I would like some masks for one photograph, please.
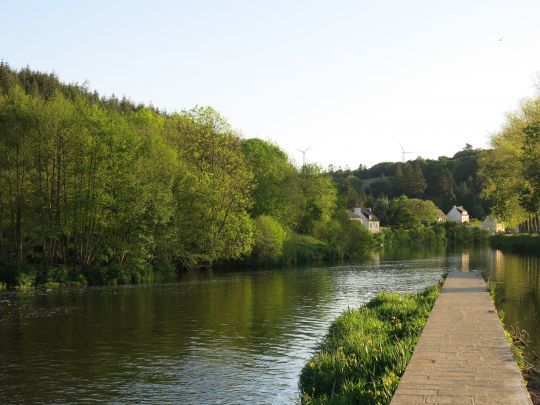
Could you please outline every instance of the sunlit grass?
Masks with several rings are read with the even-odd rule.
[[[299,383],[302,396],[302,402],[306,404],[384,404],[389,403],[403,373],[440,290],[440,286],[434,286],[419,294],[402,295],[385,292],[381,293],[360,309],[346,311],[335,320],[314,355],[307,363],[302,370]]]

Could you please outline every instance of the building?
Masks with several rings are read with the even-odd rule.
[[[439,209],[438,208],[437,218],[436,222],[440,223],[441,222],[446,222],[448,219],[447,215],[445,215],[443,211]]]
[[[506,231],[505,230],[505,225],[495,217],[490,215],[488,215],[482,223],[482,227],[487,230],[493,233],[502,232]]]
[[[447,213],[448,220],[458,223],[462,223],[469,222],[469,215],[467,211],[461,206],[453,206],[453,208]]]
[[[373,213],[370,208],[354,208],[350,214],[350,219],[353,220],[360,221],[364,227],[374,234],[380,232],[380,225],[379,220]]]

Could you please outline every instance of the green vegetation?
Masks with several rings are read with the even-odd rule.
[[[346,311],[333,322],[326,336],[320,344],[315,355],[308,361],[301,372],[299,384],[302,396],[302,402],[306,404],[349,404],[353,403],[372,404],[384,404],[389,403],[403,373],[440,290],[440,286],[430,288],[419,294],[402,295],[384,292],[380,294],[360,309]]]
[[[490,245],[495,249],[505,250],[518,253],[527,254],[533,254],[540,255],[540,235],[522,234],[518,234],[514,235],[510,234],[500,234],[490,237]]]
[[[499,309],[501,302],[508,300],[503,296],[501,297],[497,295],[496,283],[489,279],[489,275],[483,273],[484,278],[487,278],[487,288],[490,294],[494,306],[496,307],[499,318],[503,327],[505,336],[513,354],[515,360],[523,375],[525,381],[531,398],[535,404],[540,400],[540,370],[533,363],[537,358],[537,354],[529,348],[530,341],[529,334],[526,330],[522,329],[518,323],[514,323],[509,327],[505,325],[505,310]],[[519,242],[516,246],[522,246]]]
[[[407,196],[404,195],[391,199],[384,197],[379,198],[375,203],[374,210],[381,222],[381,226],[387,226],[404,229],[416,227],[422,224],[427,225],[434,224],[438,219],[441,212],[432,201],[413,198],[409,199]]]
[[[200,107],[178,113],[166,113],[145,105],[136,105],[126,99],[104,98],[82,86],[62,84],[55,76],[24,69],[17,72],[0,62],[0,231],[0,281],[11,285],[28,286],[48,283],[106,284],[131,283],[169,277],[176,271],[230,261],[265,264],[332,260],[366,255],[374,242],[369,234],[349,223],[338,201],[336,188],[330,175],[316,165],[294,166],[276,145],[257,139],[244,140],[213,108]]]
[[[375,165],[369,169],[361,165],[357,170],[331,168],[332,177],[336,183],[344,204],[350,208],[359,206],[376,207],[386,200],[399,197],[404,195],[410,198],[429,200],[446,213],[455,205],[463,205],[473,217],[482,218],[488,214],[491,202],[482,199],[482,179],[479,172],[479,161],[486,152],[480,149],[475,149],[468,143],[463,150],[457,153],[451,158],[442,156],[435,160],[418,158],[404,163],[398,162],[383,162]]]
[[[53,75],[26,70],[16,71],[0,62],[0,254],[0,282],[10,285],[28,286],[47,283],[103,284],[130,283],[171,278],[176,271],[230,262],[261,266],[362,259],[375,246],[482,242],[487,235],[473,226],[437,225],[441,207],[445,212],[454,204],[464,205],[473,217],[484,217],[489,211],[512,226],[520,224],[530,231],[538,230],[540,202],[539,147],[540,98],[528,101],[493,140],[494,150],[484,151],[467,146],[452,157],[396,163],[383,162],[368,169],[324,171],[315,163],[296,167],[276,144],[258,139],[244,139],[211,107],[197,107],[188,111],[168,113],[124,99],[104,98],[82,86],[62,83]],[[347,218],[347,209],[360,206],[371,207],[386,229],[382,235],[373,235]]]
[[[522,231],[531,232],[540,232],[540,95],[535,98],[525,101],[518,112],[509,115],[507,121],[500,132],[494,135],[491,140],[493,149],[483,155],[480,161],[480,173],[484,180],[484,197],[489,200],[492,206],[492,213],[509,227],[520,227]]]
[[[421,246],[438,244],[459,245],[479,245],[487,243],[490,237],[490,233],[484,230],[479,227],[466,224],[459,224],[451,222],[445,222],[427,226],[418,226],[408,229],[384,229],[382,233],[383,237],[383,244],[386,246]]]

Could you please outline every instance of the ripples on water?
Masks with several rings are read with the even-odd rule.
[[[126,403],[157,402],[193,403],[291,403],[297,399],[298,376],[302,366],[312,353],[333,319],[346,309],[359,307],[383,289],[403,293],[421,290],[439,280],[444,271],[459,268],[460,256],[439,256],[427,259],[391,261],[377,260],[356,266],[230,272],[197,272],[186,275],[178,283],[161,285],[75,289],[26,293],[5,292],[0,294],[0,397],[10,402],[79,402],[112,401]]]

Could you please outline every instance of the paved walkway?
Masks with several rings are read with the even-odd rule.
[[[504,336],[504,332],[482,277],[477,273],[452,272],[448,276],[396,392],[390,405],[431,403],[446,404],[532,404],[519,370]]]

